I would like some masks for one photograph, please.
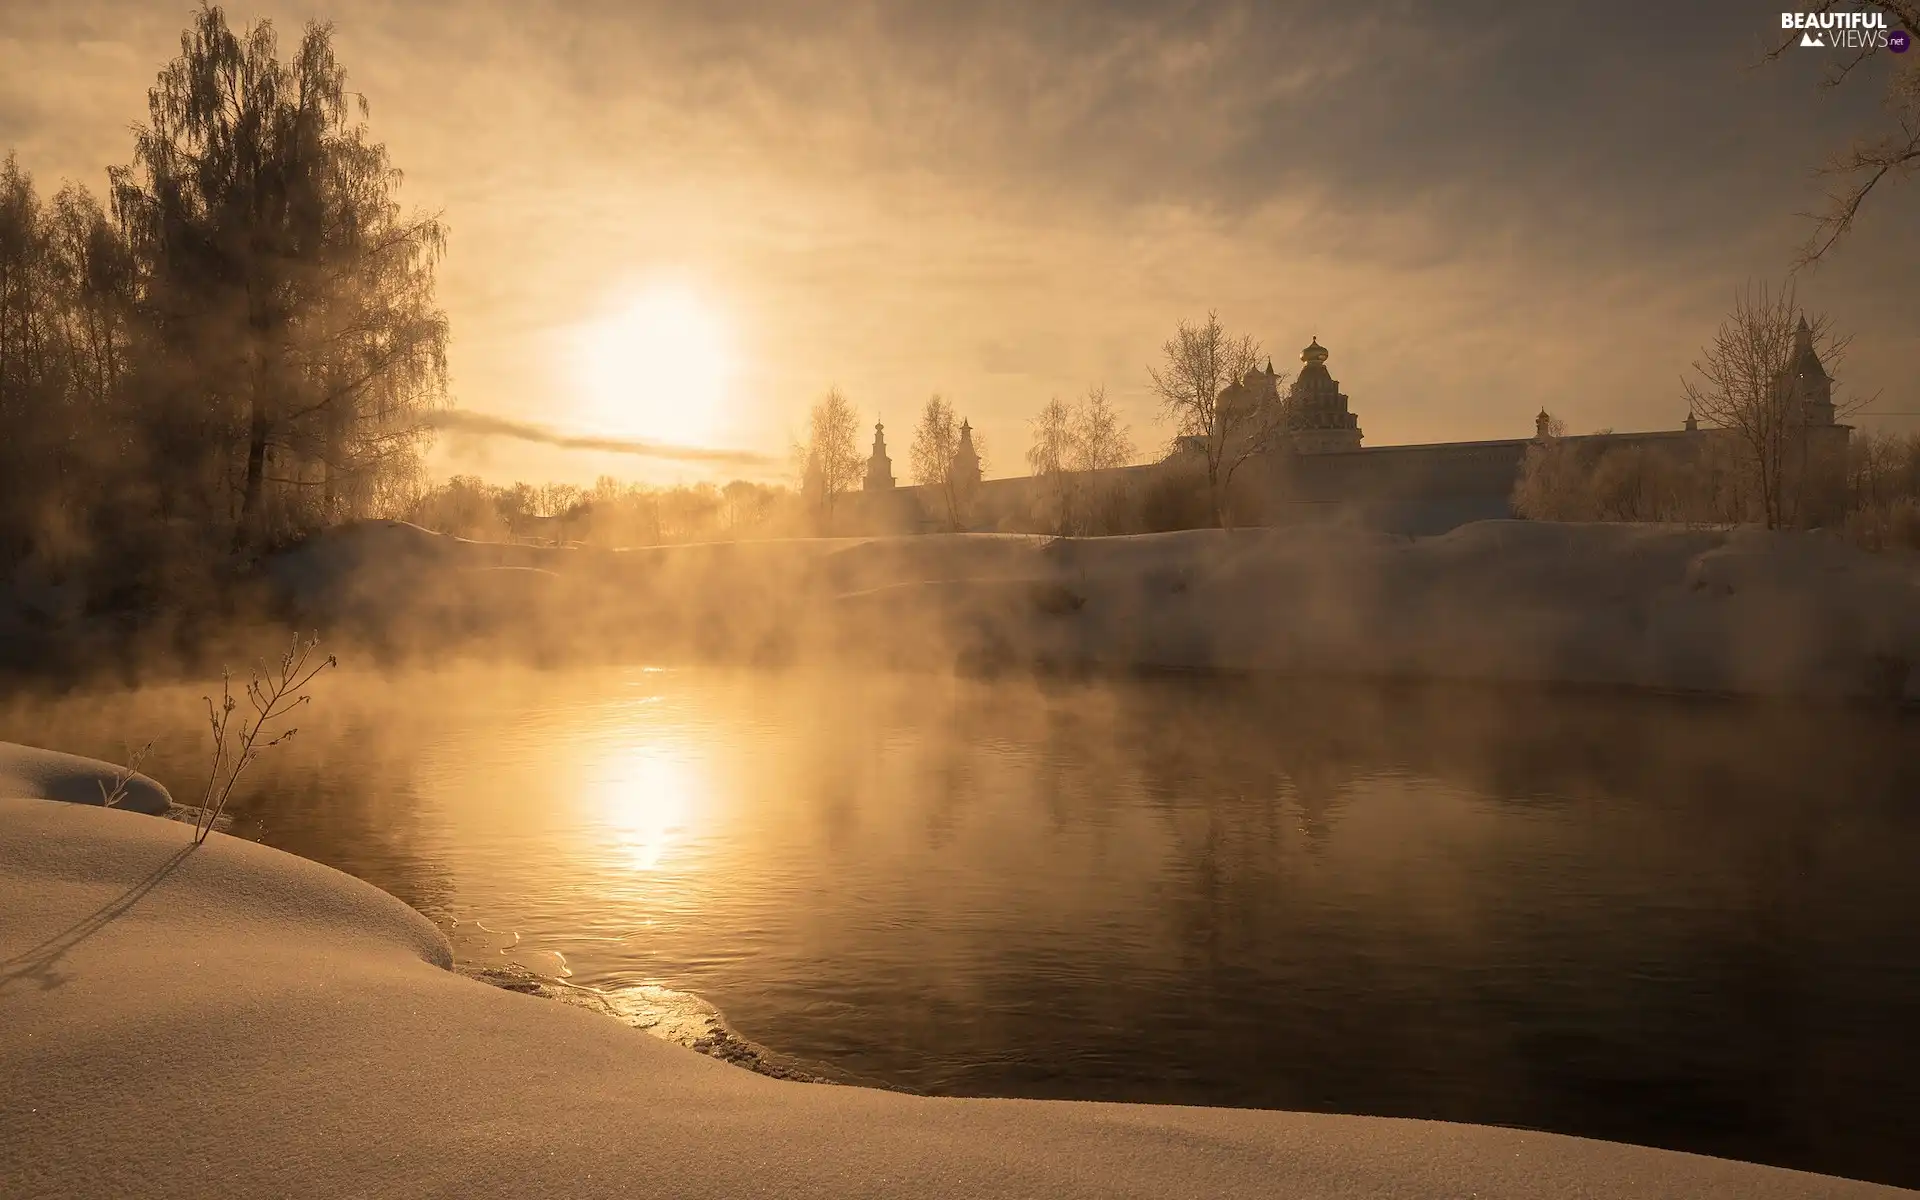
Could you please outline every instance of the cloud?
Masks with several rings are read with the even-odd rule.
[[[1877,119],[1878,83],[1821,94],[1816,52],[1753,70],[1779,19],[1743,0],[1686,5],[1389,1],[1362,11],[1335,0],[958,0],[946,1],[665,0],[257,0],[231,19],[273,16],[286,39],[309,17],[333,21],[351,85],[370,96],[373,130],[408,172],[404,200],[444,211],[453,235],[440,289],[455,331],[451,362],[458,399],[541,436],[487,430],[489,471],[597,471],[588,443],[618,442],[621,472],[669,444],[571,434],[564,331],[597,319],[623,288],[661,272],[695,280],[736,330],[743,361],[714,440],[775,452],[818,394],[837,383],[866,415],[904,424],[932,391],[951,396],[1013,463],[1041,404],[1104,382],[1145,446],[1158,441],[1144,371],[1175,322],[1212,309],[1268,344],[1283,367],[1312,333],[1330,348],[1372,444],[1526,434],[1542,402],[1580,427],[1670,427],[1685,413],[1677,380],[1741,283],[1782,274],[1821,194],[1810,168]],[[28,9],[0,44],[0,139],[46,182],[122,160],[154,71],[174,52],[184,13],[123,0],[70,0]],[[1853,242],[1803,292],[1859,336],[1855,385],[1912,409],[1918,339],[1903,315],[1920,303],[1918,184],[1877,196]],[[719,460],[661,456],[691,472]]]
[[[555,446],[559,448],[622,454],[679,462],[742,467],[765,467],[778,462],[773,456],[736,449],[688,446],[642,439],[572,433],[541,424],[510,419],[458,409],[446,409],[432,414],[427,420],[429,427],[462,435],[504,438]]]

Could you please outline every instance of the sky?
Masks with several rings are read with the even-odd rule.
[[[1031,417],[1049,400],[1104,386],[1147,457],[1170,437],[1146,376],[1175,325],[1215,310],[1230,329],[1255,336],[1284,372],[1317,336],[1370,444],[1529,436],[1543,406],[1575,430],[1677,428],[1686,414],[1680,379],[1743,285],[1783,279],[1826,185],[1812,169],[1851,138],[1877,128],[1887,55],[1839,91],[1816,86],[1831,51],[1793,50],[1780,64],[1756,65],[1780,31],[1780,8],[1755,1],[1598,5],[1089,2],[811,5],[784,0],[540,3],[278,0],[227,8],[233,24],[271,17],[289,51],[307,20],[332,22],[340,58],[405,180],[403,202],[442,213],[451,235],[439,293],[452,324],[452,403],[486,419],[440,431],[435,473],[585,482],[604,472],[661,483],[783,474],[810,402],[837,386],[867,421],[885,419],[898,475],[912,423],[929,394],[942,393],[980,430],[989,475],[1022,473]],[[49,193],[63,178],[101,187],[108,165],[126,161],[152,78],[177,49],[192,6],[151,0],[0,0],[0,139]],[[1803,302],[1856,336],[1840,381],[1876,409],[1920,412],[1920,179],[1877,196],[1835,258],[1798,281]],[[714,455],[647,457],[609,451],[606,438],[696,445]],[[564,434],[571,446],[509,436],[531,425]],[[1857,419],[1857,424],[1909,431],[1920,418]]]

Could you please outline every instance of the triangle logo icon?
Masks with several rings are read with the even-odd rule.
[[[1799,45],[1804,48],[1824,48],[1825,44],[1821,36],[1817,36],[1811,32],[1805,32]]]

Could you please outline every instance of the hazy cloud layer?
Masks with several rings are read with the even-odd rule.
[[[751,452],[691,446],[640,439],[578,434],[532,422],[514,420],[454,408],[429,414],[427,426],[465,436],[498,438],[542,444],[564,449],[582,450],[738,468],[761,469],[780,461],[768,455]]]
[[[1050,397],[1105,382],[1146,445],[1163,435],[1145,391],[1145,368],[1176,320],[1213,308],[1272,347],[1278,366],[1319,335],[1372,443],[1524,435],[1543,404],[1582,428],[1678,425],[1680,374],[1743,281],[1782,275],[1821,191],[1810,168],[1874,117],[1877,89],[1820,94],[1814,52],[1762,70],[1751,66],[1777,31],[1778,10],[1757,3],[1603,6],[1252,4],[575,4],[384,4],[344,1],[230,10],[235,19],[272,15],[289,37],[311,15],[337,22],[341,52],[418,204],[445,210],[454,238],[444,277],[459,405],[508,420],[573,425],[566,333],[652,277],[681,279],[723,312],[746,359],[718,441],[777,454],[829,384],[901,432],[929,391],[947,393],[980,426],[994,466],[1017,471],[1029,416]],[[189,13],[109,0],[74,0],[55,11],[11,6],[0,37],[0,137],[49,183],[62,174],[90,180],[127,155],[128,128]],[[1803,283],[1804,295],[1860,335],[1848,381],[1889,408],[1914,409],[1919,187],[1882,196],[1841,258]],[[445,463],[505,475],[632,473],[633,458],[533,445],[476,457]]]

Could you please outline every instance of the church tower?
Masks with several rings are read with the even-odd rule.
[[[974,446],[969,422],[963,419],[960,431],[958,447],[952,461],[950,472],[951,481],[957,487],[969,487],[980,483],[982,476],[981,463]]]
[[[1300,355],[1303,365],[1290,390],[1289,434],[1296,450],[1302,453],[1321,453],[1358,450],[1363,436],[1355,415],[1348,409],[1348,397],[1340,392],[1338,382],[1332,378],[1325,365],[1329,353],[1314,337]]]
[[[1794,360],[1784,384],[1789,390],[1790,401],[1806,426],[1833,426],[1836,422],[1836,411],[1832,399],[1832,382],[1814,349],[1812,330],[1803,314],[1799,320],[1795,336]]]
[[[867,464],[863,491],[877,491],[891,489],[896,486],[884,440],[884,425],[876,421],[872,452]]]
[[[1776,385],[1783,389],[1789,422],[1797,418],[1800,427],[1791,433],[1800,442],[1799,461],[1788,465],[1789,472],[1805,472],[1794,487],[1799,513],[1788,515],[1802,523],[1818,525],[1842,519],[1846,508],[1846,462],[1852,427],[1839,422],[1832,396],[1833,383],[1815,349],[1813,331],[1803,314],[1796,327],[1793,361]]]

